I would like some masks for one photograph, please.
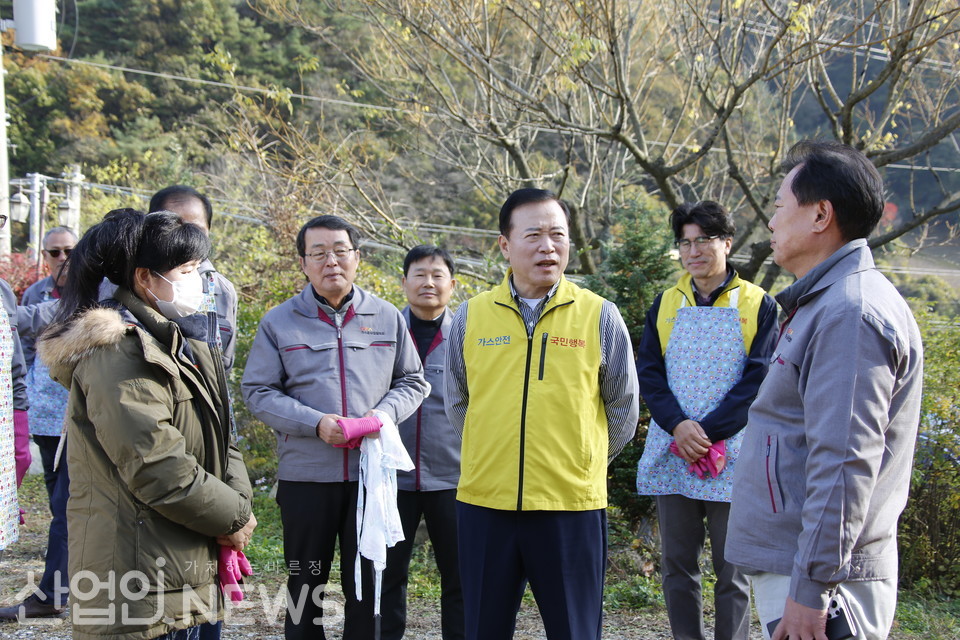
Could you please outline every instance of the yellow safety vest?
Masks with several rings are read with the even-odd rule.
[[[738,300],[736,305],[740,313],[740,324],[743,335],[745,352],[749,353],[758,329],[758,315],[765,293],[763,289],[741,278],[736,274],[712,306],[719,307],[730,307],[732,292],[737,291]],[[665,355],[678,310],[683,307],[696,305],[692,284],[692,276],[688,272],[680,278],[677,285],[665,291],[662,296],[657,319],[657,329],[661,346],[661,353]]]
[[[608,425],[600,391],[600,316],[604,299],[563,279],[530,335],[510,290],[509,273],[500,286],[469,300],[463,349],[470,398],[464,427],[458,500],[478,506],[504,510],[554,510],[579,511],[606,508],[606,476],[608,448]]]

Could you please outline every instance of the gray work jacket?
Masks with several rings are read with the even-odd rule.
[[[752,573],[769,572],[791,576],[790,597],[801,605],[826,608],[828,589],[841,582],[896,578],[897,566],[896,527],[908,493],[921,400],[922,350],[918,328],[909,308],[892,284],[877,271],[865,239],[850,242],[776,297],[788,315],[770,363],[768,373],[750,410],[741,453],[736,466],[725,558]]]
[[[248,358],[242,382],[243,399],[253,415],[275,430],[278,444],[278,479],[290,481],[335,482],[358,480],[359,450],[332,447],[317,436],[316,426],[327,413],[359,418],[372,409],[382,410],[397,423],[412,414],[429,391],[420,360],[403,318],[394,306],[354,285],[352,298],[336,312],[315,300],[312,286],[308,285],[302,292],[267,312],[261,321]]]
[[[444,315],[439,332],[430,347],[423,362],[426,381],[430,384],[431,392],[412,416],[402,422],[399,427],[403,443],[415,465],[415,469],[407,472],[397,471],[398,489],[408,491],[432,491],[456,489],[460,473],[460,452],[462,440],[446,416],[443,395],[444,384],[443,380],[448,336],[453,315],[449,310]],[[409,327],[411,310],[408,305],[402,312]]]

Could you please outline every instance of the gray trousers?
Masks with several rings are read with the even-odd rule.
[[[703,551],[707,530],[711,540],[713,566],[717,579],[715,587],[715,640],[748,640],[750,629],[750,589],[747,577],[732,564],[725,561],[724,552],[730,504],[692,499],[679,495],[656,496],[662,551],[661,563],[662,585],[672,632],[675,640],[706,640],[703,618],[699,557]]]

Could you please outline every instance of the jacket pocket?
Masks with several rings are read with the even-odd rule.
[[[138,505],[135,524],[136,556],[136,570],[144,575],[151,591],[179,590],[187,586],[201,586],[212,582],[216,574],[216,559],[212,551],[214,540],[167,519],[149,507]]]
[[[549,334],[545,332],[542,334],[539,367],[538,380],[543,380],[544,376],[546,356]]]
[[[279,354],[288,382],[299,383],[305,380],[311,380],[316,376],[318,371],[337,371],[337,342],[327,342],[316,344],[296,343],[279,346]]]
[[[770,504],[773,513],[782,513],[784,510],[783,504],[784,502],[779,480],[777,467],[778,457],[778,436],[769,434],[766,437],[765,474]]]

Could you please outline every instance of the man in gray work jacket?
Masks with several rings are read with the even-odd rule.
[[[765,635],[776,640],[824,640],[828,605],[837,591],[845,601],[860,640],[886,639],[895,611],[898,558],[896,544],[897,521],[907,499],[920,407],[922,375],[922,349],[917,325],[905,301],[875,266],[866,239],[878,223],[884,206],[881,176],[862,153],[839,143],[801,142],[789,152],[770,227],[774,261],[800,279],[775,297],[787,315],[766,377],[751,408],[734,481],[725,557],[752,574],[755,603]]]
[[[422,361],[431,392],[415,413],[399,426],[403,442],[415,465],[414,470],[397,473],[397,502],[405,539],[389,549],[383,579],[382,614],[382,640],[399,640],[404,637],[406,625],[406,605],[409,568],[415,537],[421,518],[425,521],[441,579],[441,633],[443,640],[462,640],[464,636],[463,598],[460,582],[456,509],[456,489],[460,474],[460,436],[445,414],[443,377],[447,342],[453,315],[447,305],[456,286],[454,262],[448,252],[438,246],[420,245],[410,249],[405,258],[402,285],[409,304],[402,312]]]
[[[296,237],[300,266],[310,283],[302,292],[269,311],[261,321],[248,358],[242,384],[244,400],[253,414],[276,431],[278,447],[278,502],[281,512],[289,588],[285,632],[286,639],[323,639],[323,591],[328,579],[335,546],[339,537],[341,587],[346,602],[343,640],[369,640],[374,634],[373,564],[363,559],[362,576],[363,601],[357,601],[354,574],[357,541],[358,449],[336,447],[347,443],[337,419],[364,417],[376,409],[398,423],[415,411],[429,391],[420,360],[402,315],[393,305],[353,285],[360,260],[357,229],[339,217],[327,215],[310,219]]]

